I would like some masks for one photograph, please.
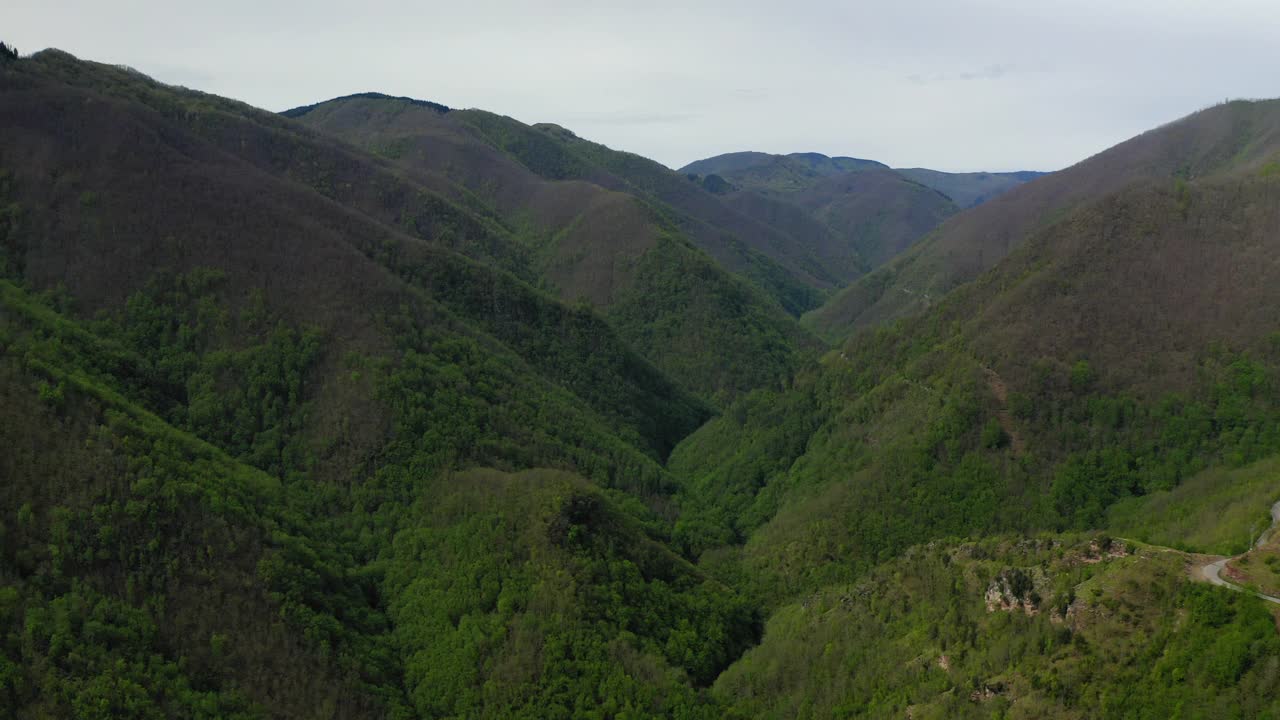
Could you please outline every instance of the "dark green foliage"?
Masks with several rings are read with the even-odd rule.
[[[1092,384],[1092,373],[1083,362],[1073,365],[1069,379],[1070,395],[1047,389],[1037,398],[1027,418],[1029,427],[1055,440],[1055,451],[1066,455],[1055,471],[1051,492],[1059,515],[1072,527],[1098,527],[1108,506],[1123,498],[1170,489],[1206,467],[1217,464],[1238,467],[1280,451],[1280,412],[1273,390],[1280,375],[1280,365],[1219,349],[1206,355],[1199,368],[1200,384],[1190,397],[1171,395],[1156,403],[1083,390]]]
[[[1000,406],[984,370],[961,354],[953,326],[925,320],[860,335],[838,358],[829,355],[821,371],[800,375],[787,393],[742,400],[692,436],[673,454],[672,468],[686,481],[676,538],[690,554],[746,541],[740,559],[761,600],[770,603],[835,582],[847,582],[910,545],[938,537],[971,535],[993,531],[1104,527],[1108,508],[1123,499],[1168,489],[1212,465],[1238,466],[1280,452],[1280,407],[1272,390],[1280,376],[1280,356],[1230,352],[1222,347],[1204,352],[1191,393],[1155,401],[1110,393],[1090,363],[1045,364],[1030,392],[1009,396],[1006,420],[1020,437],[1016,444],[999,421]]]
[[[246,718],[258,715],[244,698],[234,691],[220,692],[196,687],[203,685],[184,672],[179,663],[157,651],[161,646],[154,617],[148,612],[102,595],[91,588],[74,581],[65,593],[51,597],[22,595],[13,585],[0,590],[0,628],[21,627],[21,632],[7,632],[3,637],[5,647],[0,659],[0,702],[10,710],[38,707],[48,712],[63,712],[78,718],[164,718],[178,716],[197,718]],[[41,668],[43,673],[31,673],[23,668]]]
[[[0,42],[0,62],[8,62],[17,60],[19,56],[17,49],[1,41]]]
[[[198,270],[189,274],[154,279],[146,290],[132,294],[121,316],[98,323],[100,332],[119,341],[137,362],[126,390],[139,401],[166,417],[171,423],[212,442],[239,459],[279,477],[305,469],[305,452],[298,444],[303,423],[304,378],[320,355],[320,338],[315,331],[299,333],[280,323],[273,328],[252,301],[238,317],[226,311],[217,294],[224,275],[212,270]]]
[[[727,193],[735,189],[733,185],[720,176],[715,174],[709,174],[701,179],[701,184],[703,188],[712,193],[718,195]]]
[[[711,373],[677,373],[673,367],[661,367],[666,377],[618,338],[636,330],[622,327],[616,332],[591,311],[558,304],[512,277],[460,260],[442,263],[443,258],[432,258],[433,262],[414,263],[387,261],[415,283],[432,288],[433,294],[444,305],[510,347],[543,376],[587,401],[596,411],[609,416],[610,425],[638,446],[647,447],[657,459],[664,460],[676,443],[704,421],[711,409],[673,385],[668,376],[684,382],[684,387],[708,394],[719,387]],[[636,348],[650,358],[681,357],[685,352],[668,353],[659,347],[643,346]],[[656,288],[639,290],[646,298]]]
[[[402,353],[400,363],[363,362],[398,421],[375,474],[350,494],[313,485],[298,462],[281,485],[163,422],[117,393],[135,395],[231,451],[274,471],[281,436],[294,448],[302,430],[290,420],[306,402],[306,379],[318,342],[273,321],[251,302],[238,315],[227,312],[209,292],[220,280],[199,273],[158,282],[132,298],[123,317],[96,324],[135,350],[98,339],[5,283],[6,315],[22,322],[3,326],[6,358],[19,357],[46,377],[29,392],[51,417],[75,418],[94,402],[117,408],[97,439],[125,454],[130,480],[97,488],[85,507],[59,488],[14,487],[0,499],[8,549],[0,575],[30,609],[12,621],[28,635],[85,603],[124,618],[137,647],[74,632],[45,651],[16,636],[2,675],[15,704],[84,714],[89,703],[107,713],[209,716],[263,713],[263,695],[232,664],[254,654],[244,673],[276,656],[244,633],[296,633],[309,682],[330,683],[326,701],[357,715],[396,713],[402,702],[426,714],[448,712],[497,717],[585,716],[601,707],[648,716],[719,717],[700,690],[758,636],[757,613],[732,590],[704,578],[647,534],[661,525],[635,500],[614,490],[604,495],[573,475],[551,473],[512,481],[499,474],[452,475],[450,468],[481,463],[517,467],[563,464],[645,497],[671,492],[661,466],[607,432],[568,393],[521,371],[508,354],[484,350],[481,341],[394,319]],[[256,624],[232,630],[182,589],[187,582],[258,586]],[[263,343],[236,352],[216,349],[222,323],[264,328]],[[496,599],[482,593],[472,602],[461,588],[494,581],[508,588]],[[62,674],[58,692],[38,693],[47,666]],[[576,610],[554,622],[539,602]],[[461,634],[430,629],[444,616]],[[285,677],[300,692],[317,692],[292,674]],[[193,622],[203,628],[189,637],[172,635]],[[425,582],[454,590],[444,596],[427,593]],[[174,665],[177,657],[199,657],[195,666]],[[539,650],[530,656],[524,640],[536,637]],[[228,383],[219,393],[206,389],[221,378]],[[0,390],[20,387],[5,374]],[[348,681],[325,680],[325,672],[341,673]],[[450,547],[467,553],[451,563]]]
[[[659,367],[671,377],[683,379],[687,386],[702,387],[713,399],[722,402],[754,388],[771,386],[783,382],[799,363],[801,352],[797,346],[816,345],[816,341],[797,332],[784,316],[760,302],[758,290],[718,271],[709,258],[670,238],[661,238],[658,249],[642,258],[637,269],[635,286],[620,296],[609,310],[608,318],[638,351],[650,357],[662,357]]]

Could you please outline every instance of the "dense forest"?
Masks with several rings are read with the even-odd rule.
[[[51,50],[21,57],[0,45],[0,546],[0,717],[749,718],[1267,717],[1280,715],[1280,613],[1261,594],[1280,591],[1280,534],[1268,530],[1280,489],[1280,270],[1272,261],[1280,218],[1280,102],[1223,104],[1142,136],[1060,174],[1007,178],[906,175],[875,162],[810,154],[720,156],[677,172],[551,126],[377,93],[361,93],[276,114]],[[1204,582],[1208,565],[1228,554],[1227,587]],[[1124,181],[1080,185],[1121,167]],[[963,208],[926,179],[966,198]]]

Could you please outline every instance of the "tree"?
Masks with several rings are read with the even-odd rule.
[[[16,48],[8,45],[0,40],[0,61],[18,60],[19,54]]]

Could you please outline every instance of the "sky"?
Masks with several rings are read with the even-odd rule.
[[[0,38],[26,54],[51,46],[90,60],[128,65],[164,82],[212,92],[276,111],[356,92],[374,91],[499,112],[525,122],[556,122],[584,137],[678,167],[698,159],[732,151],[816,152],[876,159],[897,167],[926,167],[949,171],[1053,170],[1068,166],[1140,132],[1229,98],[1280,97],[1280,3],[1275,0],[845,0],[629,2],[561,0],[359,1],[179,0],[6,0]]]

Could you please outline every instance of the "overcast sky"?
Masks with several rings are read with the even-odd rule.
[[[933,0],[756,2],[752,0],[532,1],[313,0],[309,2],[142,0],[6,0],[0,37],[25,53],[56,46],[83,58],[132,66],[156,78],[279,110],[355,92],[372,90],[499,112],[526,122],[557,122],[585,137],[678,167],[696,159],[734,150],[809,151],[873,158],[899,167],[922,166],[945,170],[1058,169],[1133,135],[1226,98],[1280,96],[1280,0]]]

